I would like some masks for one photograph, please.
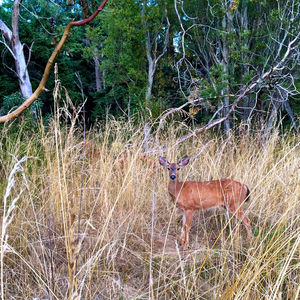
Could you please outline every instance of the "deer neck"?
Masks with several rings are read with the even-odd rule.
[[[176,180],[170,180],[168,186],[168,190],[171,195],[176,198],[178,194],[182,187],[183,182],[179,182],[176,178]]]

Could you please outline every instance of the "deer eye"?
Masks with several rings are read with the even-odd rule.
[[[167,169],[170,170],[169,166]]]
[[[177,170],[180,170],[180,168],[177,168]]]

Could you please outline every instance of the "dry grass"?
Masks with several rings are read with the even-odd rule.
[[[1,128],[0,144],[1,180],[0,188],[1,196],[2,237],[1,242],[1,290],[3,299],[227,299],[297,299],[299,295],[299,252],[300,232],[299,227],[300,163],[299,136],[280,136],[275,132],[263,147],[258,138],[246,133],[227,141],[205,134],[183,144],[165,154],[171,162],[188,153],[192,156],[203,150],[202,154],[182,171],[181,178],[204,180],[220,178],[230,178],[246,183],[251,191],[251,198],[247,204],[247,212],[252,222],[252,229],[256,236],[254,240],[247,240],[244,228],[240,227],[240,236],[232,240],[230,233],[237,224],[222,208],[197,213],[194,218],[190,236],[190,250],[183,253],[177,244],[177,237],[181,227],[180,213],[172,204],[167,193],[167,174],[158,164],[156,154],[146,160],[141,158],[143,134],[142,127],[130,130],[126,123],[110,121],[98,129],[87,133],[85,147],[82,141],[80,129],[58,125],[59,121],[54,119],[47,130],[41,125],[35,134],[26,133],[23,125],[16,133],[12,124]],[[183,125],[174,123],[161,132],[160,140],[168,146],[173,144],[179,133],[186,130]],[[14,176],[15,180],[8,197],[4,200],[7,189],[9,174],[18,160],[26,156],[22,168]],[[4,218],[9,213],[13,217],[10,223]]]

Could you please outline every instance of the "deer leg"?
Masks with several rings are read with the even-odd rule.
[[[192,219],[194,214],[194,210],[185,210],[184,213],[185,219],[185,223],[182,229],[182,232],[181,241],[183,245],[183,250],[187,250],[187,249],[189,245],[189,232],[191,225]]]
[[[185,234],[186,218],[186,214],[184,210],[183,212],[182,221],[182,225],[180,238],[179,243],[181,245],[183,245],[185,240]]]
[[[242,222],[246,229],[247,230],[247,234],[248,238],[253,238],[254,236],[251,230],[250,223],[251,223],[250,220],[247,216],[243,216],[242,221]]]
[[[234,214],[237,219],[241,221],[241,223],[245,226],[247,233],[248,238],[250,238],[254,237],[254,236],[251,230],[250,223],[251,223],[249,218],[246,216],[244,214],[242,209],[238,209],[236,212],[234,208],[233,209],[229,207],[229,210]]]

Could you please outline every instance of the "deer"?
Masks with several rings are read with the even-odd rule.
[[[188,155],[180,159],[179,163],[169,163],[165,157],[159,156],[159,164],[168,169],[170,178],[168,186],[168,191],[174,204],[183,211],[182,228],[179,243],[183,248],[183,250],[187,250],[189,246],[189,232],[194,214],[196,210],[203,210],[215,207],[223,207],[236,216],[235,217],[246,227],[248,238],[252,238],[253,236],[250,225],[250,219],[244,215],[243,206],[244,202],[249,200],[250,189],[245,184],[229,179],[224,179],[205,181],[190,181],[180,182],[178,179],[177,174],[180,169],[188,164],[190,160]]]

